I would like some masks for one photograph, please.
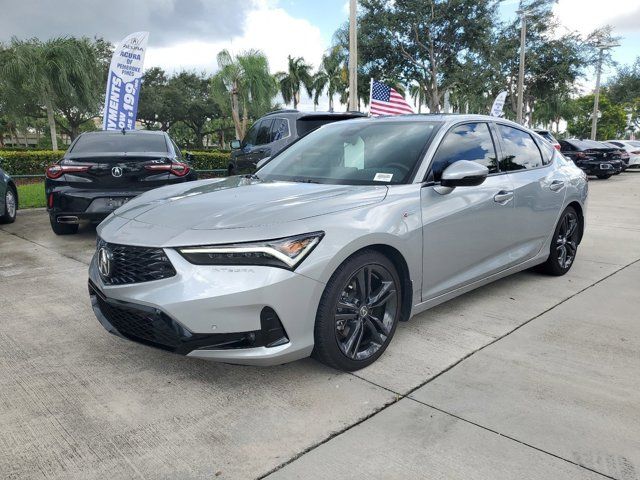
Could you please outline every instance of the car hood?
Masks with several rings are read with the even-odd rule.
[[[178,230],[192,229],[197,230],[208,230],[255,227],[289,222],[368,205],[382,201],[388,192],[386,186],[360,186],[264,181],[243,177],[230,177],[186,183],[155,189],[137,197],[114,212],[115,216],[148,224],[165,226]]]

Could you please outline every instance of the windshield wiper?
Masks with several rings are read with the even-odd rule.
[[[245,178],[255,180],[262,180],[258,175],[254,174],[247,174],[242,177]]]
[[[309,183],[320,184],[321,182],[315,180],[309,179],[311,178],[308,178],[304,179],[296,180],[297,182],[302,183]]]

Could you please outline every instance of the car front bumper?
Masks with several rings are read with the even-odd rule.
[[[252,266],[199,266],[191,264],[173,249],[164,249],[176,271],[176,276],[153,281],[111,286],[104,283],[99,274],[95,254],[89,269],[89,289],[93,308],[100,323],[111,333],[145,344],[185,355],[231,363],[254,365],[276,365],[310,356],[314,341],[313,331],[317,307],[324,288],[322,283],[291,271],[272,267]],[[285,338],[281,338],[277,325],[281,325]],[[267,317],[275,313],[277,321]]]

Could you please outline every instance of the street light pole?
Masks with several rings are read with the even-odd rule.
[[[348,67],[349,71],[349,111],[358,111],[357,73],[357,0],[350,0],[349,34],[349,63]]]
[[[615,43],[611,43],[609,44],[599,44],[595,46],[599,49],[599,55],[597,67],[597,71],[595,91],[594,98],[594,106],[592,118],[591,140],[596,140],[597,132],[597,126],[598,114],[601,74],[604,52],[603,51],[620,45]]]
[[[528,13],[526,10],[518,10],[516,13],[520,15],[521,21],[520,55],[518,82],[516,122],[522,125],[523,121],[523,96],[525,64],[525,53],[526,31],[526,17]]]

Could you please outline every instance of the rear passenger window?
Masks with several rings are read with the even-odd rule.
[[[498,172],[497,163],[497,157],[491,134],[487,123],[468,123],[455,127],[449,131],[440,145],[435,155],[431,169],[433,181],[440,181],[443,171],[450,165],[458,161],[463,160],[474,161],[486,166],[489,170],[489,174]]]
[[[275,119],[272,125],[271,130],[271,141],[276,141],[285,138],[289,135],[289,127],[287,119]]]
[[[530,134],[521,130],[505,125],[498,124],[497,126],[502,140],[503,153],[503,157],[500,162],[500,171],[512,171],[536,168],[543,166],[541,153],[536,143]]]
[[[542,160],[544,165],[547,165],[551,163],[556,150],[552,145],[545,141],[536,138],[536,142],[542,154]]]
[[[269,119],[270,120],[262,120],[259,125],[257,134],[256,145],[261,145],[265,144],[270,143],[270,131],[273,120]]]

